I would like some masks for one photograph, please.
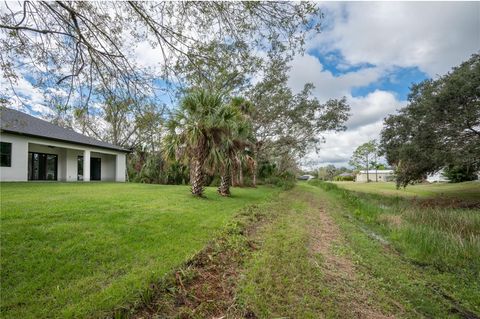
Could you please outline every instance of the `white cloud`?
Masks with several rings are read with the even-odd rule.
[[[347,63],[354,65],[361,63],[371,63],[378,66],[393,65],[404,67],[418,66],[421,70],[432,76],[445,73],[453,66],[458,64],[480,49],[480,2],[356,2],[354,3],[327,3],[324,8],[330,25],[328,29],[318,35],[309,44],[309,48],[316,48],[323,52],[338,50],[342,53]]]
[[[383,118],[388,114],[394,113],[396,109],[401,108],[407,102],[397,100],[393,93],[384,91],[377,90],[364,97],[348,97],[347,99],[349,104],[352,108],[352,116],[347,123],[349,130],[337,133],[331,132],[324,135],[326,139],[326,143],[322,144],[318,154],[313,152],[307,155],[303,165],[312,167],[333,164],[337,166],[348,166],[348,162],[355,148],[361,144],[373,139],[379,139],[379,135],[383,125]]]
[[[386,115],[395,113],[397,110],[406,105],[406,102],[397,100],[394,93],[380,90],[376,90],[363,97],[349,97],[348,102],[351,107],[351,117],[347,123],[348,129],[350,130],[383,120]]]
[[[53,114],[53,112],[49,107],[45,105],[45,101],[44,94],[37,88],[36,88],[28,81],[23,77],[19,77],[15,84],[14,82],[12,86],[16,94],[9,97],[9,103],[8,107],[19,110],[25,112],[30,113],[30,110],[39,113],[43,116],[47,116]],[[10,87],[10,84],[2,75],[0,82],[2,88]]]
[[[288,84],[294,91],[298,92],[303,88],[304,84],[310,82],[315,85],[315,94],[319,100],[323,102],[331,98],[336,98],[350,94],[351,88],[366,86],[378,80],[383,75],[384,70],[378,67],[366,68],[353,72],[346,73],[339,76],[335,76],[329,71],[324,69],[322,65],[318,59],[311,55],[307,54],[303,56],[296,56],[291,64],[290,78]]]
[[[148,41],[144,41],[139,43],[135,46],[134,51],[133,57],[134,57],[137,65],[143,68],[149,68],[154,70],[158,72],[164,63],[164,58],[162,50],[159,46],[153,47]],[[165,52],[165,54],[169,54],[169,52]]]

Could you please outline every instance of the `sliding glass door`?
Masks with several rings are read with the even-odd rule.
[[[90,157],[90,180],[92,181],[101,180],[101,158]],[[82,181],[80,180],[84,180],[84,163],[83,156],[78,156],[77,161],[77,180]]]
[[[28,176],[29,180],[57,180],[58,166],[58,156],[54,154],[47,154],[43,153],[29,152],[28,163]]]

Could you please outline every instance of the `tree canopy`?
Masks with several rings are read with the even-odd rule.
[[[285,162],[293,162],[308,152],[319,148],[320,144],[323,140],[322,134],[327,131],[341,131],[346,129],[345,123],[349,116],[350,106],[346,103],[346,98],[329,100],[322,104],[312,93],[314,86],[310,83],[305,83],[303,90],[295,94],[288,85],[288,59],[279,59],[271,56],[268,64],[265,68],[263,79],[249,90],[248,97],[255,107],[252,115],[253,127],[253,132],[256,144],[256,151],[259,162],[274,158],[281,159]]]
[[[317,5],[306,2],[171,2],[167,1],[157,2],[64,1],[46,2],[19,1],[2,3],[0,22],[1,38],[0,66],[6,79],[11,81],[13,90],[15,80],[27,73],[35,86],[46,88],[52,87],[64,89],[68,93],[63,100],[63,105],[70,105],[73,97],[83,106],[88,105],[98,88],[115,95],[123,91],[129,98],[136,99],[156,93],[155,79],[161,78],[163,87],[172,82],[175,88],[199,79],[211,86],[218,82],[208,71],[212,68],[223,74],[222,85],[227,85],[252,71],[252,64],[259,60],[252,52],[269,50],[274,45],[285,53],[302,51],[304,38],[308,31],[318,29],[321,15]],[[143,65],[135,57],[140,45],[155,48],[162,59],[158,71]]]
[[[404,186],[411,182],[422,179],[428,174],[438,171],[443,167],[454,166],[467,168],[471,171],[480,170],[480,54],[474,54],[469,60],[454,68],[447,74],[437,79],[431,79],[412,86],[408,101],[408,105],[397,114],[388,116],[384,122],[384,127],[381,134],[381,147],[386,156],[388,163],[396,167],[397,185]]]

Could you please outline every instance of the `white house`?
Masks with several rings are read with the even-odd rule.
[[[297,179],[302,180],[310,180],[315,178],[315,176],[311,175],[310,175],[306,174],[308,175],[303,175],[298,177]]]
[[[129,151],[123,148],[91,138],[68,129],[60,127],[48,122],[12,109],[2,108],[0,112],[1,126],[0,143],[1,148],[0,157],[0,181],[26,181],[41,180],[64,181],[92,181],[90,180],[125,182],[126,174],[126,155]]]
[[[393,180],[394,176],[394,171],[392,170],[369,170],[368,173],[368,179],[373,182],[388,182]],[[358,182],[368,182],[367,177],[367,171],[363,170],[356,175],[355,181]]]
[[[444,169],[441,169],[441,170],[435,173],[427,175],[427,176],[426,180],[430,183],[447,182],[449,181],[449,179],[443,175],[444,171]]]

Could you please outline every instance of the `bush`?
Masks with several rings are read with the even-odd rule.
[[[353,175],[349,176],[341,176],[339,175],[334,177],[334,181],[354,181],[355,179],[355,177]]]
[[[189,170],[187,166],[179,162],[169,162],[164,160],[161,153],[150,153],[142,151],[138,151],[128,155],[127,170],[129,178],[129,181],[134,182],[160,184],[171,184],[175,185],[182,184],[187,184],[189,180]]]
[[[258,170],[258,177],[261,179],[266,179],[275,175],[277,172],[276,164],[265,161],[265,162],[260,163]]]
[[[296,182],[296,175],[292,172],[288,171],[280,172],[275,163],[271,163],[267,161],[263,161],[259,166],[258,171],[258,177],[257,184],[261,185],[261,184],[274,186],[279,187],[286,190],[294,187]]]
[[[253,180],[251,176],[247,175],[248,176],[244,176],[243,185],[243,186],[248,187],[252,187],[253,185]]]
[[[287,171],[279,175],[281,182],[278,186],[280,186],[286,189],[294,188],[293,187],[296,182],[296,176],[294,173],[290,172]]]
[[[449,182],[454,183],[458,183],[460,182],[476,180],[477,176],[476,171],[474,167],[464,166],[451,166],[446,168],[443,174],[443,175],[449,179]]]

